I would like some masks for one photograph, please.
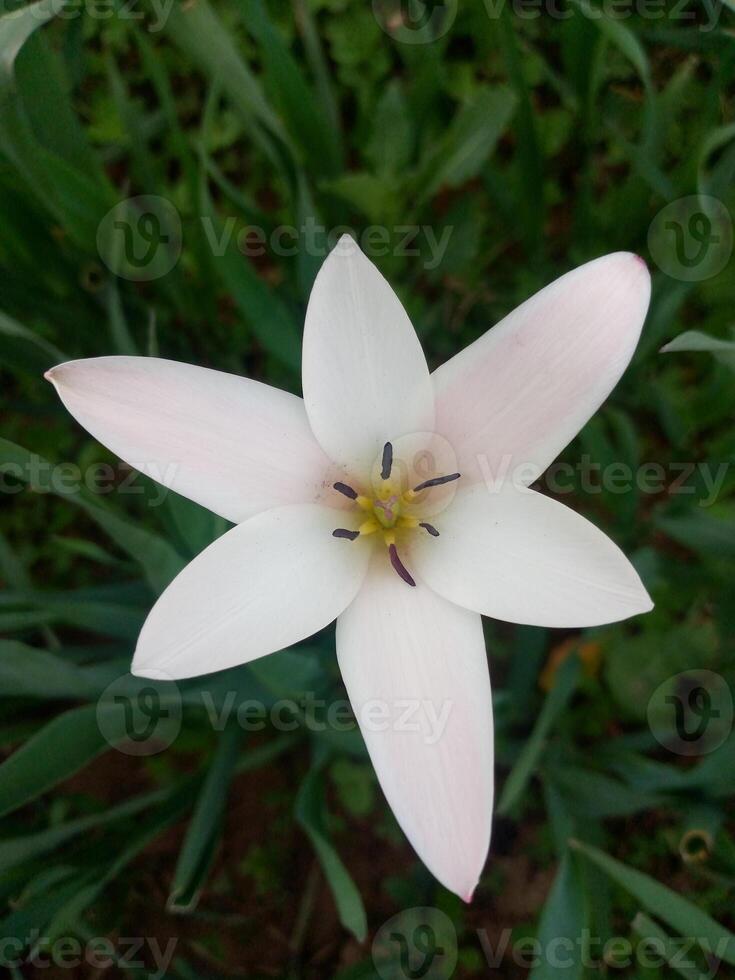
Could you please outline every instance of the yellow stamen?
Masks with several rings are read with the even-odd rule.
[[[414,490],[411,489],[403,493],[402,497],[402,501],[406,503],[412,502],[418,495]]]
[[[384,530],[383,535],[384,541],[386,546],[390,547],[390,545],[395,544],[395,531],[391,530]]]
[[[410,516],[403,516],[399,517],[396,523],[398,527],[405,528],[415,528],[419,526],[419,522],[418,518]]]
[[[379,530],[380,526],[377,520],[371,518],[360,525],[359,530],[360,535],[369,535]]]
[[[372,511],[373,507],[373,501],[368,497],[363,495],[359,495],[355,500],[356,505],[367,512]]]

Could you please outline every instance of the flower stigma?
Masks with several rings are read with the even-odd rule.
[[[391,565],[402,580],[410,586],[416,586],[415,581],[399,556],[396,544],[397,532],[419,528],[433,537],[438,537],[440,533],[433,525],[411,512],[412,506],[423,492],[454,481],[460,478],[459,472],[433,477],[410,489],[403,491],[398,480],[392,479],[393,467],[393,445],[386,441],[382,454],[380,475],[382,483],[369,495],[360,493],[351,486],[343,482],[335,482],[332,488],[353,501],[355,506],[365,513],[365,519],[356,530],[337,528],[333,531],[333,536],[351,541],[380,532],[386,547]]]

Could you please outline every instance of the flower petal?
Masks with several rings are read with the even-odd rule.
[[[306,410],[316,438],[334,462],[360,474],[366,474],[386,442],[417,431],[433,430],[433,392],[425,357],[409,318],[391,287],[349,236],[344,235],[327,258],[315,280],[306,315],[303,349],[303,387]]]
[[[620,252],[599,258],[566,274],[530,298],[470,346],[439,368],[433,375],[436,398],[436,429],[453,444],[465,483],[513,472],[515,467],[526,467],[526,477],[515,481],[531,484],[567,445],[607,397],[623,373],[636,347],[650,298],[650,277],[643,261],[633,254]]]
[[[183,363],[151,357],[111,356],[65,362],[47,372],[67,410],[99,441],[133,467],[231,521],[239,522],[265,509],[291,503],[312,502],[325,492],[323,485],[329,477],[330,464],[311,433],[301,399],[284,391],[241,377]]]
[[[492,704],[481,618],[449,603],[420,584],[413,589],[402,582],[384,561],[374,562],[359,594],[337,621],[337,655],[347,690],[385,796],[406,836],[430,871],[448,888],[469,901],[484,864],[489,846],[493,795],[493,747]]]
[[[264,512],[225,533],[192,561],[163,592],[147,618],[140,635],[132,668],[134,675],[179,679],[216,671],[255,659],[305,639],[333,621],[353,599],[365,577],[371,549],[363,542],[350,542],[333,538],[334,511],[315,505],[296,505]]]
[[[412,541],[410,563],[427,585],[446,598],[466,608],[501,620],[544,627],[582,627],[614,622],[652,609],[652,602],[632,565],[613,541],[583,517],[558,502],[539,493],[507,483],[493,492],[481,484],[459,492],[449,507],[434,522],[441,536],[429,539],[417,535]]]

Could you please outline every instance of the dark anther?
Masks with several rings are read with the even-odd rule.
[[[454,473],[452,474],[433,478],[425,481],[414,488],[414,492],[417,493],[423,490],[448,483],[460,478],[460,473]]]
[[[338,528],[333,531],[333,536],[337,538],[342,538],[347,539],[353,541],[359,537],[359,531],[346,529],[342,528]]]
[[[393,458],[393,448],[391,443],[387,442],[384,447],[383,452],[382,459],[381,478],[384,480],[388,480],[391,474]]]
[[[416,584],[414,580],[399,558],[395,544],[391,544],[389,547],[389,554],[392,566],[402,580],[410,586],[415,586]]]
[[[356,499],[358,495],[356,491],[352,487],[341,482],[336,482],[333,486],[333,488],[342,494],[351,499]]]
[[[419,526],[424,529],[432,536],[437,537],[439,536],[439,532],[434,526],[429,523],[425,522],[420,522]]]

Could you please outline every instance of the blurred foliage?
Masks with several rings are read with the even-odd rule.
[[[460,942],[459,976],[481,976],[488,969],[475,929],[511,927],[518,936],[658,939],[670,965],[614,967],[621,977],[700,976],[678,968],[674,937],[696,934],[701,966],[709,949],[735,965],[732,718],[692,757],[674,752],[673,712],[652,711],[684,671],[713,671],[731,689],[735,678],[735,452],[733,348],[734,262],[699,280],[680,276],[674,240],[663,254],[648,233],[664,205],[696,194],[718,199],[729,216],[735,204],[735,25],[729,3],[629,7],[625,18],[586,0],[550,5],[559,18],[522,4],[433,5],[422,23],[403,19],[399,5],[339,0],[245,0],[103,4],[42,0],[0,19],[0,369],[2,378],[0,668],[2,936],[19,936],[30,956],[39,938],[146,935],[179,939],[167,976],[375,977],[368,948],[355,943],[404,906],[434,905],[453,920]],[[128,472],[68,418],[41,374],[59,360],[113,353],[155,353],[251,376],[298,392],[301,324],[311,282],[338,229],[351,228],[401,295],[433,365],[443,362],[542,285],[580,262],[620,248],[642,253],[655,273],[653,303],[636,357],[616,392],[563,455],[575,468],[565,501],[596,521],[631,555],[657,604],[650,616],[574,635],[487,622],[496,707],[500,798],[492,856],[472,906],[462,907],[420,867],[385,808],[357,731],[309,725],[303,694],[329,702],[343,697],[330,632],[263,662],[186,683],[159,696],[182,730],[163,753],[142,758],[108,748],[123,735],[118,699],[146,696],[126,673],[137,632],[155,596],[183,564],[225,529],[222,520]],[[116,263],[106,214],[135,195],[159,195],[180,216],[182,252],[170,271],[147,282]],[[293,699],[288,732],[213,723],[254,699],[270,706]],[[623,491],[588,474],[619,463],[665,477]],[[576,947],[565,967],[536,966],[533,979],[597,977]],[[507,953],[503,976],[526,975]]]

